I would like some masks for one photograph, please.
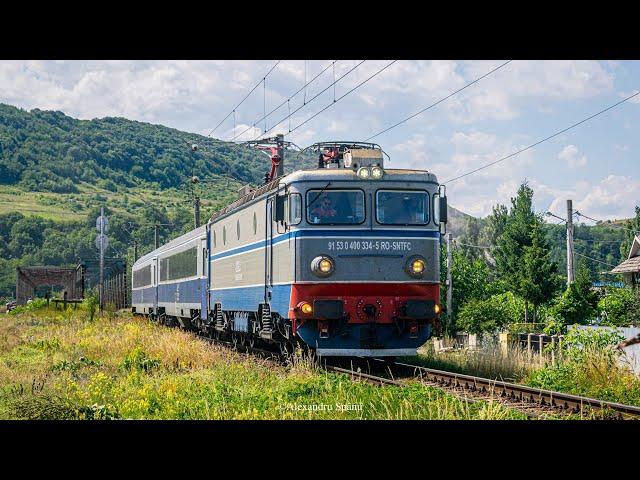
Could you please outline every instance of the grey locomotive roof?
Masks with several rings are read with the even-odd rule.
[[[333,169],[323,168],[325,169],[301,170],[297,171],[283,177],[282,181],[290,182],[320,180],[332,180],[336,181],[353,179],[359,180],[354,170],[345,168]],[[397,169],[390,169],[384,168],[385,175],[382,180],[415,181],[426,181],[437,182],[436,176],[432,173],[425,170]]]
[[[306,181],[331,181],[360,180],[353,169],[342,168],[332,169],[328,168],[318,169],[300,170],[277,178],[242,197],[220,210],[212,214],[209,221],[220,218],[234,211],[241,206],[246,204],[278,188],[279,184]],[[437,183],[436,177],[433,173],[423,170],[401,169],[385,169],[385,175],[383,180],[370,180],[374,182],[378,182],[386,180],[409,181],[427,181]]]
[[[159,247],[158,249],[151,252],[138,259],[134,264],[134,266],[147,261],[151,259],[161,253],[195,238],[199,238],[206,235],[206,224],[200,227],[184,234]]]

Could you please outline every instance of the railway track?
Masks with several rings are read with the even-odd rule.
[[[406,381],[417,381],[446,390],[467,401],[499,401],[506,406],[519,410],[529,417],[542,418],[555,413],[590,415],[595,411],[605,414],[605,418],[618,419],[640,419],[640,407],[532,387],[524,385],[445,371],[399,362],[390,362],[380,359],[363,359],[369,372],[382,368],[388,376],[383,376],[342,367],[337,364],[326,362],[319,362],[325,370],[347,375],[372,384],[381,386],[388,385],[400,387],[406,386]],[[253,346],[241,346],[229,341],[211,337],[194,332],[196,336],[208,342],[258,355],[264,358],[285,362],[290,359],[279,352]],[[371,361],[375,362],[372,370]]]
[[[529,416],[541,418],[554,413],[589,415],[598,412],[611,419],[640,419],[640,407],[532,387],[524,385],[434,369],[398,362],[386,362],[376,359],[380,366],[384,366],[391,378],[330,365],[324,366],[328,370],[346,374],[373,384],[402,386],[407,384],[400,379],[417,381],[447,390],[457,395],[473,395],[464,399],[472,401],[490,400],[499,401],[509,407],[517,409]]]

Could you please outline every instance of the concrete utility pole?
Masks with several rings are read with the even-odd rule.
[[[138,252],[138,245],[137,241],[134,241],[134,260],[133,258],[134,264],[136,260],[137,262]]]
[[[452,291],[453,290],[452,279],[452,233],[448,233],[446,237],[447,259],[447,277],[446,281],[447,289],[447,327],[451,328],[453,324],[452,317],[453,312]]]
[[[158,232],[159,224],[155,223],[157,224],[154,224],[154,249],[157,249],[159,245],[159,239]]]
[[[573,215],[572,200],[568,199],[567,202],[567,220],[566,224],[567,228],[567,286],[574,282],[575,275],[574,264],[574,255],[573,232]]]
[[[100,310],[103,310],[104,304],[104,228],[105,224],[104,219],[104,209],[105,208],[101,207],[101,211],[99,224],[100,228],[100,265],[99,270],[100,280]]]

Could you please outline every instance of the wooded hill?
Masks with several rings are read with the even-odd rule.
[[[27,111],[0,103],[0,297],[11,297],[15,279],[15,267],[19,265],[73,265],[77,262],[96,259],[94,222],[101,205],[106,205],[111,222],[109,257],[132,256],[131,244],[138,242],[140,256],[153,248],[153,223],[172,223],[159,233],[163,242],[192,229],[193,217],[187,181],[196,174],[203,182],[197,190],[202,199],[202,219],[235,199],[238,188],[247,183],[259,185],[270,165],[266,156],[248,147],[227,143],[163,126],[117,118],[78,120],[59,112],[38,110]],[[576,251],[606,263],[615,264],[625,257],[631,237],[620,228],[578,226],[576,230]],[[491,251],[462,245],[490,246],[491,234],[487,219],[477,219],[450,207],[449,227],[467,256],[491,261]],[[564,271],[564,226],[548,226],[547,233],[553,258]],[[285,165],[286,171],[308,167],[315,163],[314,158],[307,157]],[[609,267],[592,261],[589,266],[594,274]],[[201,147],[194,153],[191,144]]]

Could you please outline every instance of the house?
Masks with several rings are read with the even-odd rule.
[[[628,259],[623,262],[612,270],[609,272],[613,274],[622,274],[625,283],[629,284],[635,287],[640,284],[640,236],[636,235],[632,244],[628,258]]]

